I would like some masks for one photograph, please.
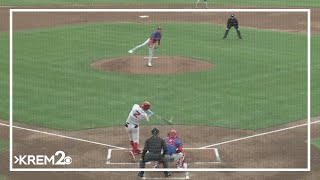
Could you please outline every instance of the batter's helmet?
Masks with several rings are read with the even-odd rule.
[[[151,131],[152,135],[158,135],[159,134],[159,130],[157,128],[153,128]]]
[[[177,133],[176,130],[172,129],[168,132],[168,137],[171,138],[176,138],[177,137]]]
[[[234,14],[231,14],[231,18],[234,18]]]
[[[151,105],[149,102],[145,101],[144,101],[140,107],[144,110],[146,111],[150,109]]]

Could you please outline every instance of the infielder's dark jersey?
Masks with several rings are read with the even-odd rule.
[[[232,18],[230,17],[227,22],[227,27],[230,28],[233,26],[238,27],[238,22],[236,18]]]
[[[160,138],[156,136],[153,136],[151,137],[145,141],[144,149],[143,150],[142,157],[143,159],[147,151],[151,152],[152,153],[158,153],[160,154],[163,149],[163,154],[166,154],[167,152],[167,150],[165,142]]]

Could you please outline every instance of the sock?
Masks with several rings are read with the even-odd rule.
[[[138,145],[138,143],[136,142],[134,142],[132,147],[132,151],[133,153],[137,153]]]

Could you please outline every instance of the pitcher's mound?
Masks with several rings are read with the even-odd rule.
[[[205,61],[190,59],[184,57],[164,56],[156,56],[152,61],[152,67],[147,67],[147,58],[143,56],[135,55],[114,58],[110,59],[97,61],[90,65],[94,68],[101,71],[110,71],[123,73],[128,74],[172,74],[190,72],[196,72],[203,71],[211,69],[213,65]]]

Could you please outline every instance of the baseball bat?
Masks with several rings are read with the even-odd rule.
[[[157,118],[171,125],[173,125],[173,121],[172,123],[173,117],[169,118],[171,119],[168,119],[156,114],[150,110],[147,111],[149,111],[149,115],[147,112],[149,118],[150,117],[153,115]]]

